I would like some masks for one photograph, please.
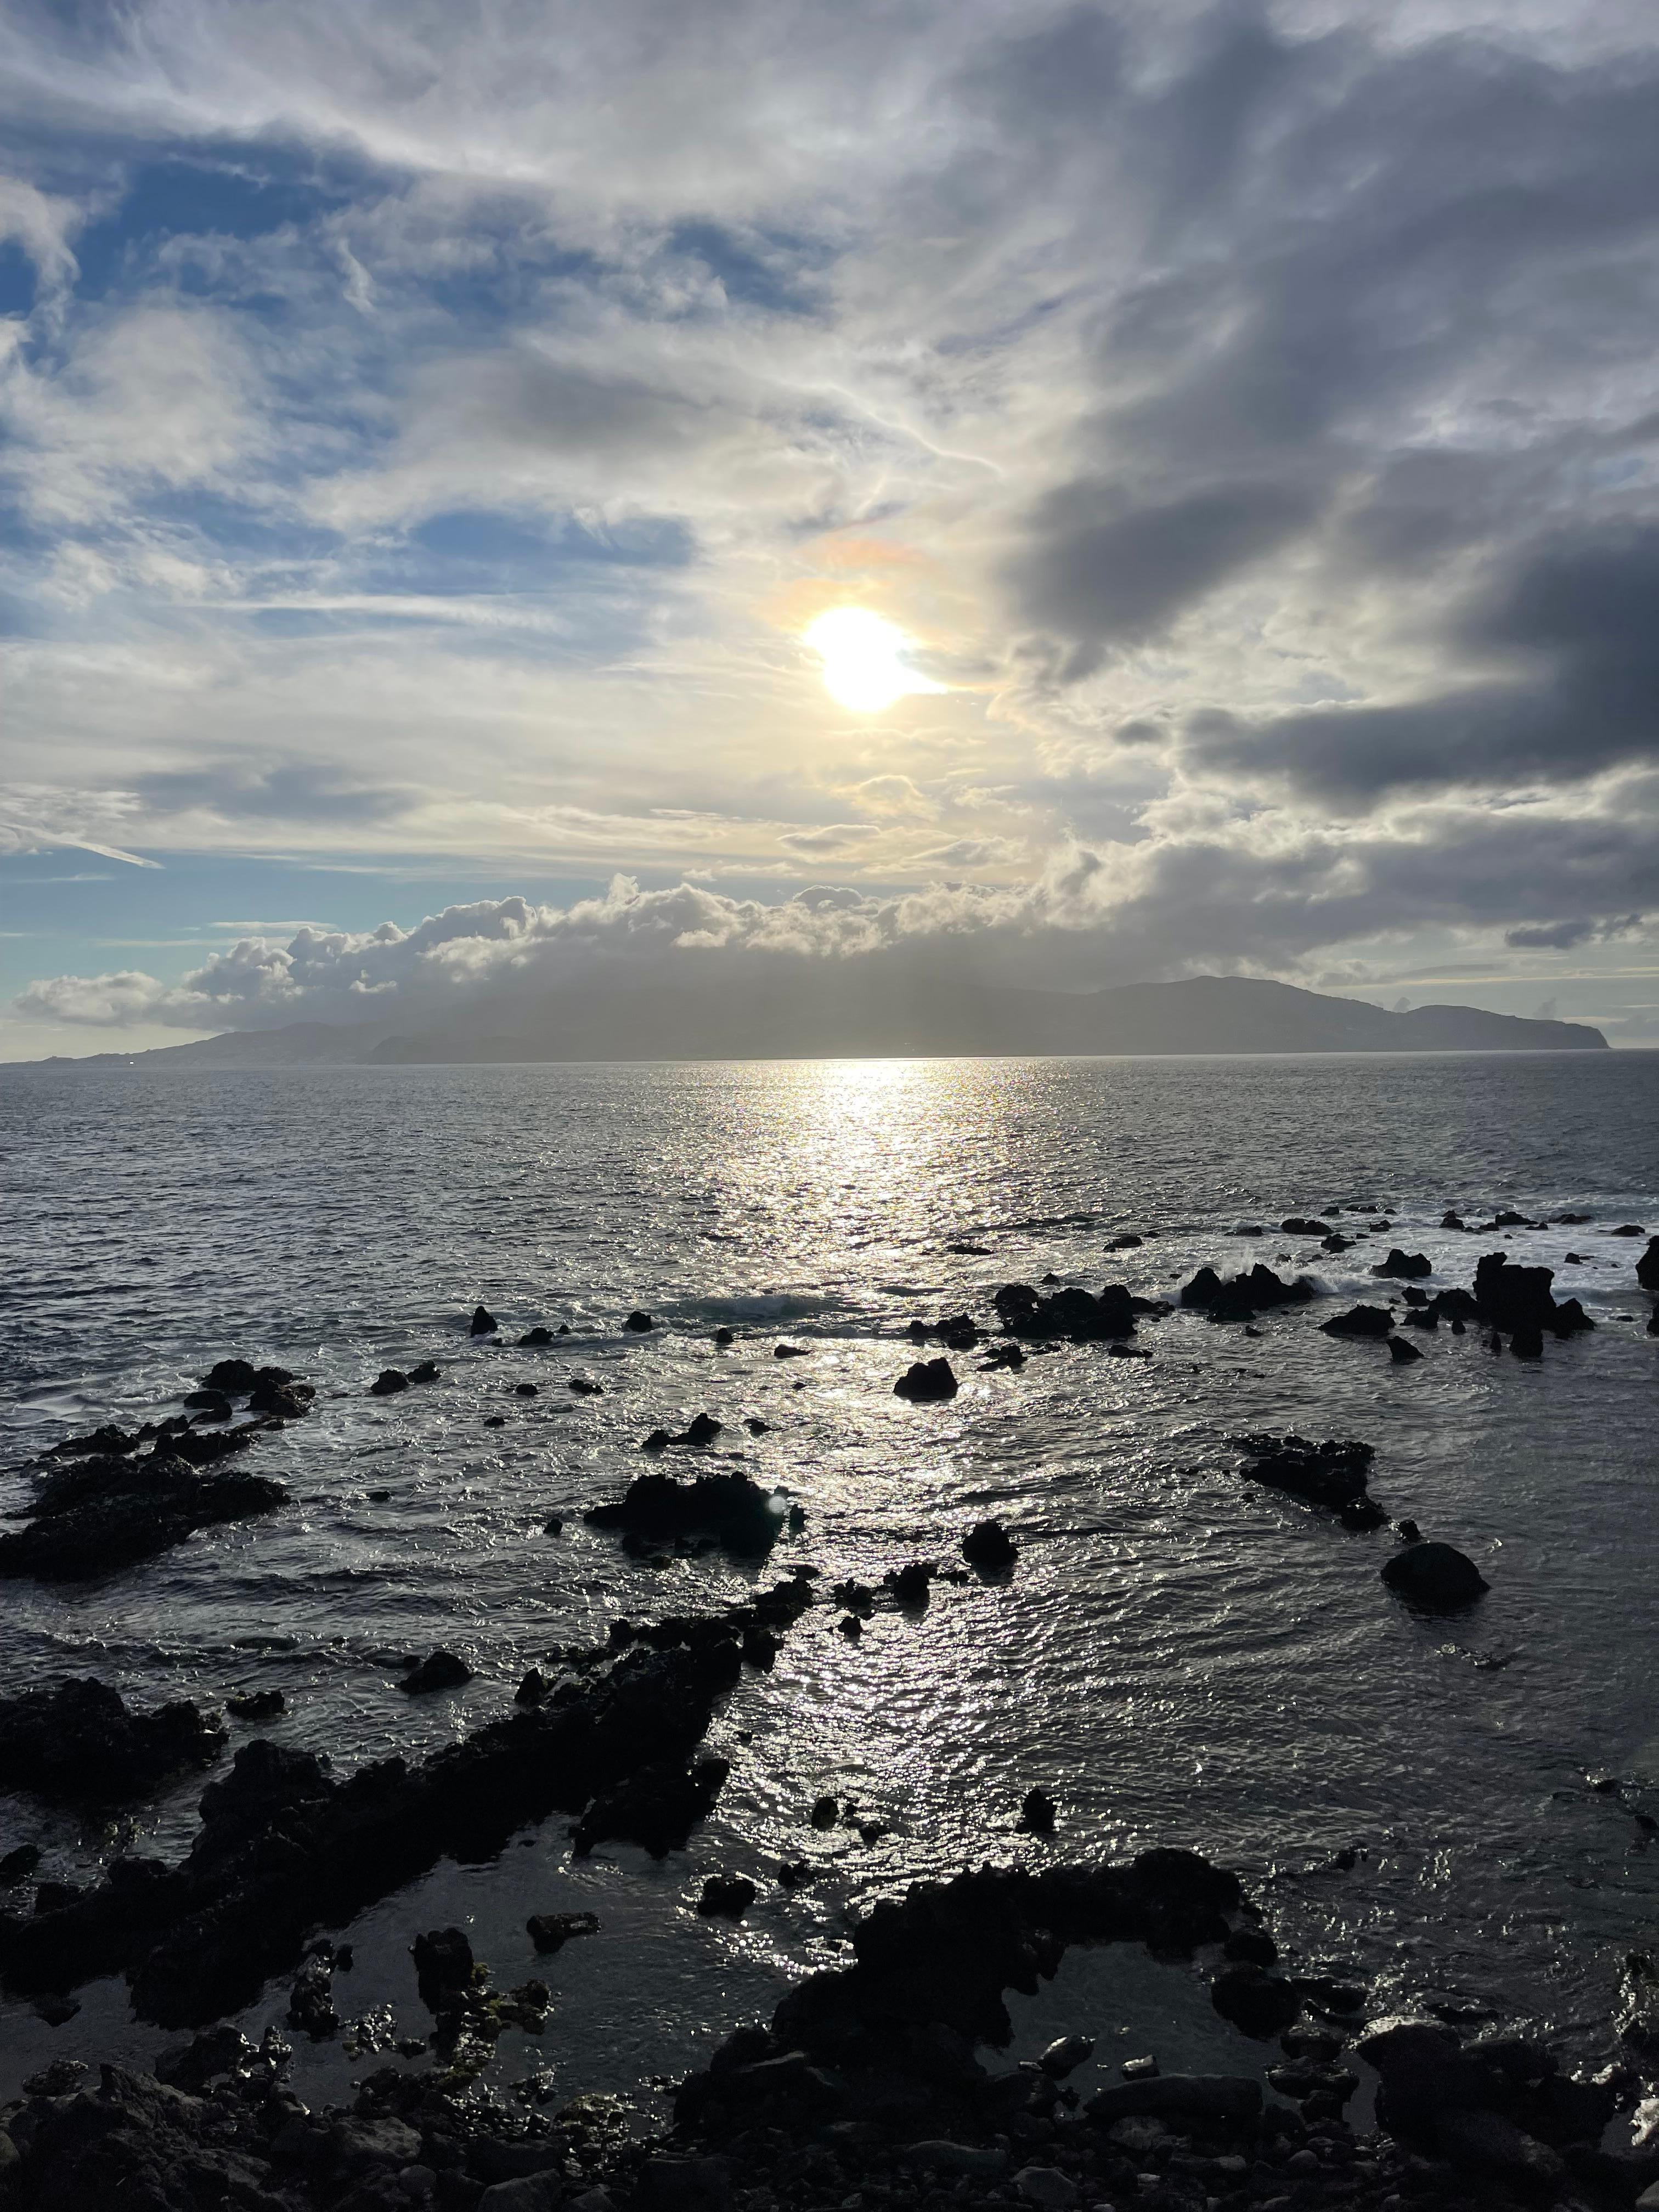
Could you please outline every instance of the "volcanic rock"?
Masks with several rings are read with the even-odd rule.
[[[963,1540],[961,1550],[968,1563],[987,1575],[996,1576],[1012,1573],[1018,1558],[1018,1549],[1000,1522],[990,1517],[977,1522]]]
[[[1037,1340],[1066,1339],[1074,1341],[1099,1341],[1127,1337],[1134,1332],[1137,1311],[1156,1311],[1154,1302],[1135,1300],[1124,1285],[1108,1285],[1097,1297],[1080,1287],[1060,1288],[1046,1297],[1028,1284],[1005,1284],[994,1292],[993,1302],[1005,1331],[1015,1336]]]
[[[1321,1331],[1335,1337],[1381,1339],[1388,1337],[1393,1330],[1393,1319],[1388,1310],[1361,1304],[1319,1324]]]
[[[1290,1983],[1251,1963],[1239,1962],[1223,1966],[1212,1984],[1212,2001],[1216,2011],[1251,2036],[1261,2039],[1277,2034],[1291,2025],[1302,2012],[1302,2000]]]
[[[280,1690],[272,1689],[260,1692],[234,1693],[226,1698],[226,1709],[236,1719],[252,1722],[275,1717],[285,1711],[285,1697]]]
[[[1222,1322],[1250,1321],[1259,1311],[1310,1302],[1316,1293],[1305,1277],[1287,1283],[1267,1265],[1259,1262],[1249,1270],[1225,1281],[1207,1266],[1201,1267],[1179,1293],[1182,1306],[1205,1311],[1212,1321]]]
[[[893,1394],[915,1403],[939,1402],[955,1397],[958,1389],[957,1381],[948,1360],[941,1357],[928,1361],[914,1363],[893,1386]]]
[[[481,1304],[476,1305],[471,1319],[470,1334],[474,1337],[497,1333],[499,1322],[485,1306]]]
[[[1384,1261],[1372,1267],[1370,1272],[1375,1276],[1413,1279],[1428,1276],[1433,1273],[1432,1265],[1427,1256],[1420,1253],[1408,1255],[1400,1248],[1391,1248]]]
[[[556,1954],[568,1941],[599,1931],[599,1923],[596,1915],[590,1911],[574,1912],[532,1915],[526,1922],[526,1928],[538,1954]]]
[[[128,1709],[118,1692],[94,1678],[74,1678],[0,1700],[0,1789],[24,1790],[47,1802],[88,1809],[113,1807],[149,1794],[182,1771],[210,1765],[225,1747],[228,1736],[222,1721],[188,1701],[173,1702],[150,1712]]]
[[[650,1545],[709,1537],[736,1555],[759,1557],[775,1542],[782,1521],[782,1493],[767,1492],[741,1473],[702,1475],[690,1483],[679,1483],[668,1474],[653,1473],[635,1477],[620,1501],[589,1509],[583,1517],[592,1526],[619,1528],[629,1543]]]
[[[264,1426],[252,1422],[222,1435],[170,1438],[148,1454],[88,1459],[46,1479],[28,1512],[28,1526],[0,1537],[0,1576],[29,1575],[52,1581],[84,1580],[133,1565],[181,1542],[196,1529],[266,1514],[289,1501],[284,1486],[267,1478],[202,1472],[199,1462],[240,1448]]]
[[[1453,1547],[1433,1540],[1409,1544],[1391,1556],[1380,1569],[1382,1578],[1396,1594],[1425,1610],[1451,1610],[1471,1604],[1490,1588],[1473,1561]]]
[[[398,1686],[408,1694],[422,1694],[460,1686],[472,1679],[472,1670],[458,1655],[440,1648],[430,1654],[401,1680]]]
[[[374,1382],[369,1387],[369,1395],[387,1396],[405,1391],[410,1388],[410,1379],[406,1372],[391,1368],[381,1371]]]
[[[744,1876],[711,1875],[705,1881],[696,1908],[699,1915],[707,1917],[726,1917],[739,1921],[757,1894],[757,1886]]]
[[[1392,1336],[1388,1342],[1393,1364],[1403,1365],[1420,1360],[1424,1356],[1420,1348],[1404,1337]]]

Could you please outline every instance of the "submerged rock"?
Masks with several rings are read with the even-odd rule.
[[[114,1807],[149,1794],[183,1771],[207,1766],[224,1750],[228,1736],[222,1722],[190,1701],[176,1701],[149,1712],[129,1709],[117,1691],[95,1678],[75,1678],[0,1700],[0,1789],[25,1790],[47,1802],[87,1809]]]
[[[374,1382],[369,1387],[369,1395],[387,1396],[405,1391],[410,1387],[410,1379],[408,1374],[401,1370],[389,1368],[381,1371]]]
[[[520,1346],[544,1346],[555,1341],[553,1332],[544,1325],[536,1325],[523,1334],[518,1340]]]
[[[1472,1603],[1490,1588],[1472,1560],[1451,1546],[1434,1541],[1419,1541],[1408,1544],[1385,1561],[1380,1571],[1382,1579],[1395,1593],[1418,1607],[1431,1610],[1455,1609]]]
[[[624,1329],[629,1332],[641,1334],[652,1332],[654,1326],[653,1316],[643,1310],[635,1310],[628,1315],[623,1323]]]

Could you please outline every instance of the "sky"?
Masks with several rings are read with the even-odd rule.
[[[0,1059],[140,1048],[230,1029],[415,1018],[501,988],[664,972],[685,951],[888,961],[1070,990],[1210,971],[1266,975],[1394,1006],[1447,1000],[1595,1021],[1616,1043],[1659,1045],[1659,15],[1643,0],[608,0],[605,8],[524,0],[0,0]]]

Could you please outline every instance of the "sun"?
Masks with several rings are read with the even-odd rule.
[[[821,658],[824,686],[839,705],[856,713],[879,714],[906,695],[938,692],[944,688],[911,669],[905,659],[913,641],[896,625],[864,607],[843,606],[820,614],[803,633],[805,643]]]

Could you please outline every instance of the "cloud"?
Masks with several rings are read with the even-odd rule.
[[[740,954],[919,952],[1080,979],[1242,960],[1285,974],[1388,941],[1407,967],[1485,932],[1498,960],[1601,945],[1612,917],[1651,908],[1659,477],[1650,337],[1659,302],[1659,29],[1614,0],[1565,12],[1543,0],[1195,0],[1154,9],[1079,0],[918,0],[826,9],[802,0],[620,1],[601,11],[455,10],[161,0],[105,11],[20,3],[1,24],[0,619],[12,850],[77,842],[128,859],[266,851],[361,863],[417,855],[495,886],[627,870],[778,884],[777,904],[696,903],[687,939]],[[659,944],[649,904],[575,926],[579,902],[517,924],[423,922],[389,940],[267,925],[190,980],[60,979],[62,1004],[128,1019],[133,992],[215,1023],[451,992]],[[828,701],[799,629],[843,599],[888,613],[951,689],[862,719]],[[848,906],[786,896],[827,866],[848,878]]]
[[[1408,820],[1385,834],[1311,836],[1283,823],[1237,823],[1124,845],[1055,849],[1033,880],[1001,884],[942,881],[890,896],[823,884],[771,903],[688,882],[653,890],[619,875],[603,895],[555,908],[517,896],[453,907],[405,932],[390,921],[367,933],[299,928],[285,945],[250,934],[174,983],[134,973],[36,981],[15,1001],[25,1018],[103,1026],[162,1022],[189,1028],[265,1028],[300,1019],[398,1024],[485,996],[532,994],[620,972],[670,975],[693,953],[740,987],[756,961],[896,959],[922,969],[1066,988],[1206,970],[1296,974],[1331,945],[1385,939],[1407,923],[1486,932],[1511,921],[1522,904],[1534,916],[1555,912],[1591,885],[1659,905],[1659,847],[1650,817],[1587,820],[1571,832],[1523,812],[1498,817],[1470,812],[1454,848],[1413,835]],[[1602,927],[1623,932],[1638,926],[1632,914]]]
[[[1335,803],[1365,804],[1399,788],[1580,781],[1612,765],[1659,759],[1659,523],[1538,544],[1457,612],[1452,639],[1465,656],[1508,662],[1507,677],[1392,705],[1344,708],[1249,724],[1219,711],[1194,716],[1185,732],[1188,751],[1206,769],[1283,775],[1303,790]]]

